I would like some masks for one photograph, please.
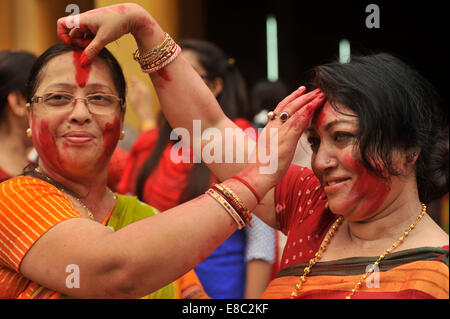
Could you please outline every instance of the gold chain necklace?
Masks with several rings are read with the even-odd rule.
[[[311,269],[322,257],[322,255],[325,251],[335,233],[344,219],[341,215],[335,222],[329,231],[323,243],[313,258],[309,260],[309,265],[304,268],[302,277],[301,275],[299,281],[295,286],[295,290],[291,294],[291,300],[298,296],[299,291],[306,280],[306,276],[310,273]],[[393,243],[384,253],[380,255],[376,262],[373,265],[360,279],[352,290],[350,294],[345,299],[351,299],[351,298],[361,286],[363,281],[371,274],[373,273],[375,269],[384,258],[388,254],[392,252],[399,244],[401,244],[418,222],[425,214],[427,208],[425,204],[421,203],[422,207],[422,211],[421,212],[416,219],[396,242]]]
[[[75,195],[72,191],[68,191],[67,189],[63,188],[61,189],[70,195],[77,200],[80,205],[85,209],[90,219],[95,221],[94,215],[93,214],[90,210],[79,197]],[[36,172],[47,180],[47,182],[48,182],[53,185],[54,183],[55,182],[60,185],[60,183],[55,181],[54,180],[41,171],[37,166],[34,170]],[[108,189],[111,193],[113,196],[114,200],[117,200],[117,196],[108,188]]]

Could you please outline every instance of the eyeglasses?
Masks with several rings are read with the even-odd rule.
[[[119,105],[122,110],[122,99],[116,96],[111,94],[97,93],[89,95],[84,98],[75,98],[72,94],[64,93],[48,93],[41,96],[36,96],[31,99],[31,103],[38,103],[42,101],[43,106],[50,111],[71,112],[77,100],[82,100],[87,106],[90,113],[100,115],[105,115],[113,113]]]

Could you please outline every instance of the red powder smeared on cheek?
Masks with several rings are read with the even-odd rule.
[[[55,137],[50,133],[49,128],[48,121],[43,120],[39,123],[33,118],[33,127],[37,127],[38,134],[33,136],[33,142],[41,158],[45,163],[45,164],[50,166],[53,170],[60,171],[62,162],[56,143]]]
[[[118,117],[116,117],[113,123],[108,123],[105,125],[105,129],[103,133],[103,145],[104,149],[102,154],[98,161],[98,165],[103,165],[106,161],[110,159],[116,147],[119,140],[120,134],[120,121]]]
[[[365,217],[373,215],[383,203],[390,191],[390,187],[387,181],[370,171],[358,160],[354,158],[349,154],[346,154],[344,158],[345,165],[357,174],[357,179],[352,188],[349,194],[350,203],[352,206],[359,203],[358,210],[360,216]]]
[[[91,65],[89,64],[83,67],[82,64],[83,61],[81,61],[82,51],[74,51],[73,54],[73,62],[76,69],[76,74],[75,76],[77,84],[82,88],[85,87],[86,84],[88,80],[91,69]]]

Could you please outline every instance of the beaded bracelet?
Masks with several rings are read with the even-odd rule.
[[[156,72],[160,70],[169,64],[178,56],[181,51],[181,49],[177,44],[174,49],[175,51],[169,55],[158,61],[153,65],[150,66],[150,68],[145,68],[147,67],[142,68],[142,71],[149,74],[152,73]]]
[[[239,230],[245,227],[245,223],[239,215],[231,205],[217,192],[214,189],[210,188],[205,192],[219,202],[235,221]]]
[[[212,187],[215,189],[229,202],[240,216],[245,222],[245,223],[251,227],[252,227],[251,223],[250,222],[252,218],[252,214],[251,213],[240,199],[227,185],[223,184],[216,184]]]
[[[163,41],[154,48],[147,52],[142,55],[138,49],[134,52],[133,57],[140,65],[143,72],[148,73],[152,73],[158,71],[167,65],[175,59],[181,51],[181,49],[171,37],[167,32]]]

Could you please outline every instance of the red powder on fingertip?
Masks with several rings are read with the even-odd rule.
[[[73,61],[76,71],[76,76],[75,74],[76,81],[79,86],[79,87],[84,88],[86,85],[88,81],[89,76],[91,69],[91,65],[89,64],[85,66],[82,66],[82,51],[76,50],[74,51],[73,52]]]

